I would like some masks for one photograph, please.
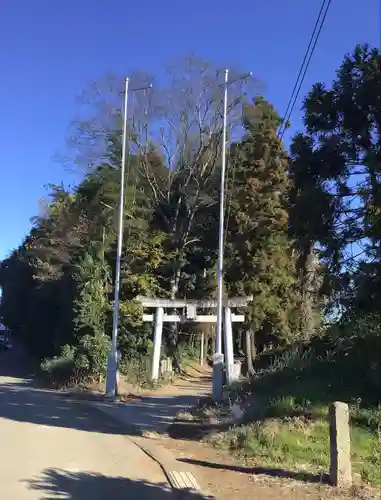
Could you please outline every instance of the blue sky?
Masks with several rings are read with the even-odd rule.
[[[265,97],[274,103],[280,112],[284,112],[320,6],[320,0],[234,0],[194,0],[190,2],[170,0],[131,2],[124,0],[12,0],[1,0],[0,35],[0,117],[0,260],[20,243],[30,227],[30,217],[38,213],[38,202],[46,193],[44,186],[48,183],[73,182],[73,178],[52,157],[59,151],[63,151],[68,127],[78,110],[75,98],[90,80],[110,70],[124,75],[137,68],[160,74],[163,66],[172,59],[193,53],[217,63],[231,61],[243,70],[251,71],[265,83]],[[345,53],[351,51],[356,43],[368,42],[378,46],[380,39],[380,21],[379,0],[332,0],[332,5],[300,96],[305,94],[314,82],[331,80]],[[300,127],[300,102],[292,115],[293,129]]]

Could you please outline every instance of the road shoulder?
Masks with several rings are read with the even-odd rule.
[[[160,466],[166,477],[172,489],[192,494],[194,498],[212,499],[216,497],[201,488],[196,478],[194,467],[179,462],[174,455],[170,451],[160,444],[148,438],[143,437],[144,429],[140,428],[135,424],[131,424],[126,417],[126,413],[123,409],[127,403],[122,404],[117,401],[104,400],[98,400],[80,399],[81,403],[84,404],[101,413],[108,418],[113,420],[123,427],[125,437],[131,441]]]

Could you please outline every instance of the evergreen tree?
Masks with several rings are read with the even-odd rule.
[[[280,119],[273,106],[261,98],[257,98],[252,106],[247,106],[244,112],[245,135],[242,140],[231,147],[231,160],[234,170],[234,180],[229,185],[230,214],[228,226],[226,272],[226,282],[231,293],[241,295],[254,295],[248,311],[248,328],[259,334],[258,343],[273,341],[277,342],[290,340],[298,333],[291,327],[296,308],[294,293],[296,279],[291,246],[288,235],[288,216],[286,202],[286,196],[289,184],[287,178],[288,158],[277,135]]]
[[[380,182],[381,100],[379,91],[381,83],[381,58],[378,49],[365,45],[358,45],[352,53],[346,56],[331,86],[320,83],[315,84],[306,98],[303,106],[306,129],[304,134],[299,134],[294,138],[291,150],[292,154],[291,173],[295,188],[292,209],[293,233],[298,242],[303,242],[302,249],[307,256],[307,247],[318,243],[329,269],[329,292],[336,309],[353,304],[354,290],[361,281],[361,300],[357,303],[365,305],[368,311],[371,304],[377,305],[373,287],[367,301],[363,284],[377,281],[380,277],[378,264],[381,258],[381,244],[380,217],[381,209]],[[369,280],[365,280],[365,272],[369,273]]]

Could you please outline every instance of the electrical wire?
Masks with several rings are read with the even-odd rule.
[[[314,52],[327,16],[332,0],[323,0],[306,51],[294,86],[287,106],[283,122],[279,129],[278,134],[280,140],[282,140],[289,120],[295,106],[297,100],[311,61]],[[226,194],[226,203],[228,208],[225,223],[226,230],[228,225],[230,216],[230,208],[231,208],[229,196],[230,195]],[[236,160],[233,165],[230,165],[230,169],[228,168],[228,175],[229,175],[229,169],[232,174],[232,189],[234,189],[235,179],[235,174]],[[226,246],[226,239],[227,233],[225,231],[224,246]]]
[[[278,135],[281,141],[287,128],[287,124],[290,118],[296,103],[313,55],[329,10],[332,0],[323,0],[309,43],[307,48],[291,95],[285,113],[283,122],[278,132]]]
[[[308,46],[305,52],[303,60],[295,83],[285,112],[285,118],[288,114],[296,91],[299,81],[302,75],[303,69],[306,63],[310,49],[311,49],[315,34],[318,28],[319,21],[321,16],[322,15],[326,0],[323,0],[318,16],[317,20],[315,23],[314,29],[310,38]],[[284,125],[282,124],[280,128]]]

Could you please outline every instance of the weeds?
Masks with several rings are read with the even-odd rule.
[[[227,449],[255,465],[271,469],[278,468],[296,472],[307,472],[319,475],[328,473],[329,467],[329,442],[328,407],[321,405],[306,404],[305,408],[291,397],[287,397],[279,400],[273,400],[268,404],[266,417],[244,425],[231,428],[228,432],[213,437],[212,442],[217,446]],[[351,428],[352,458],[354,472],[358,474],[363,482],[371,484],[381,484],[381,459],[380,438],[371,429],[359,426],[352,422]],[[366,417],[361,412],[357,412],[357,417]]]
[[[252,465],[272,469],[276,468],[290,471],[320,475],[326,474],[330,470],[328,408],[330,403],[336,400],[347,402],[350,406],[351,422],[351,450],[354,475],[360,482],[375,485],[381,485],[381,410],[379,403],[381,396],[370,376],[379,369],[376,359],[380,351],[370,344],[377,337],[361,336],[357,338],[351,337],[338,339],[326,338],[278,352],[274,357],[269,352],[265,353],[266,360],[259,360],[255,377],[239,390],[234,390],[221,413],[238,402],[245,412],[243,425],[236,425],[226,432],[221,432],[210,438],[214,445],[227,449]],[[367,384],[372,380],[374,385]]]
[[[135,386],[146,386],[149,382],[149,376],[150,362],[148,357],[142,357],[138,358],[124,359],[121,364],[120,371],[126,378],[128,382]]]

